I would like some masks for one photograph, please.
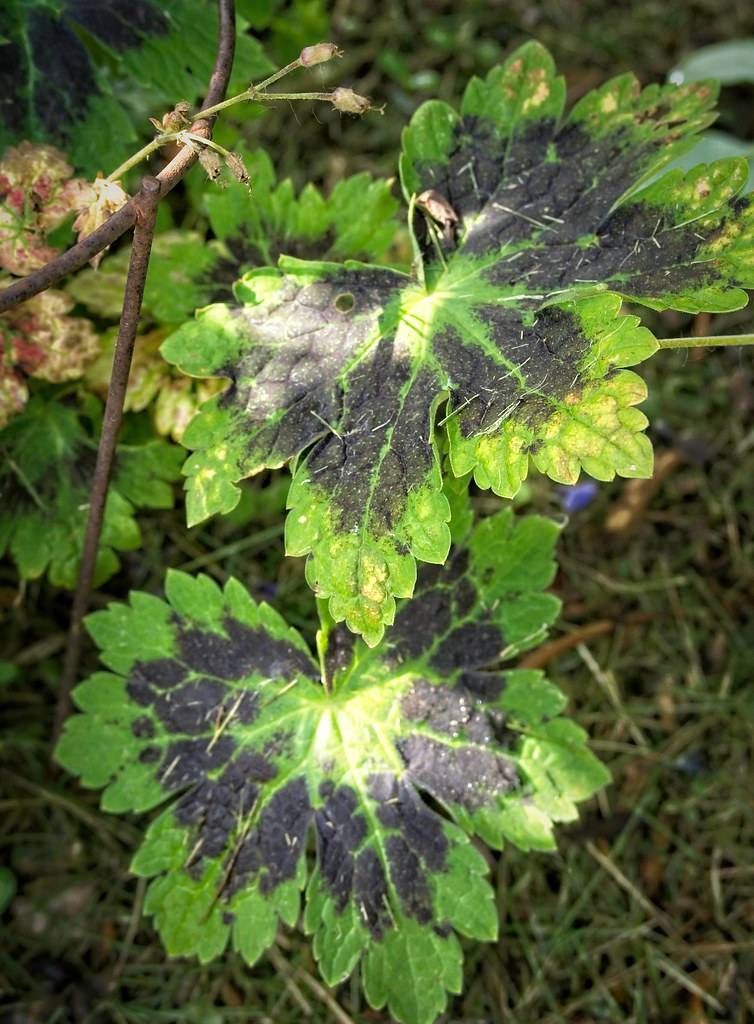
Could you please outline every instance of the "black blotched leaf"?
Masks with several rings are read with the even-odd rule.
[[[562,715],[564,696],[538,672],[511,668],[510,658],[538,641],[558,611],[558,600],[543,591],[553,578],[556,524],[535,516],[520,520],[507,511],[482,522],[442,569],[425,567],[415,600],[402,604],[391,633],[373,650],[329,619],[320,633],[324,675],[302,638],[266,605],[257,605],[236,580],[221,589],[208,578],[169,573],[165,601],[141,592],[87,618],[107,669],[77,687],[74,698],[82,713],[69,719],[56,756],[88,786],[104,787],[103,808],[118,812],[160,809],[131,865],[136,873],[152,878],[145,902],[170,953],[211,960],[230,945],[252,964],[274,940],[279,922],[295,925],[305,889],[304,924],[325,982],[337,985],[359,965],[366,998],[406,1024],[429,1024],[461,984],[461,949],[456,933],[483,940],[495,938],[497,915],[484,859],[469,839],[475,835],[497,848],[507,839],[525,849],[552,849],[554,823],[575,818],[577,804],[605,783],[608,774],[585,746],[585,732]]]
[[[643,413],[634,407],[647,396],[643,381],[627,368],[654,354],[657,342],[635,317],[620,313],[623,298],[657,309],[728,311],[746,304],[745,286],[754,285],[754,206],[739,194],[748,174],[745,160],[725,160],[684,173],[673,170],[638,192],[636,187],[674,157],[711,120],[715,91],[709,82],[641,89],[631,75],[622,75],[582,98],[564,118],[564,84],[545,50],[530,43],[482,80],[471,79],[458,111],[436,100],[420,106],[404,133],[401,175],[416,244],[417,263],[413,275],[371,265],[281,259],[278,268],[249,273],[236,289],[237,304],[210,306],[164,343],[163,354],[191,376],[227,378],[230,387],[205,405],[182,438],[193,453],[186,462],[188,522],[233,509],[239,498],[238,481],[268,467],[294,463],[286,537],[288,553],[307,556],[307,579],[336,619],[375,644],[395,615],[396,599],[413,594],[417,560],[442,564],[451,543],[442,471],[473,478],[505,498],[516,494],[531,464],[558,482],[573,483],[582,469],[601,480],[650,475],[653,458]],[[449,453],[441,465],[438,440]]]

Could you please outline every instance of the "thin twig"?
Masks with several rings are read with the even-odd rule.
[[[543,667],[572,649],[595,638],[612,633],[620,625],[640,625],[649,623],[658,618],[658,614],[638,612],[622,616],[620,620],[604,619],[585,624],[576,628],[571,632],[540,645],[536,650],[520,659],[516,666],[518,668],[537,669]]]
[[[74,596],[69,636],[56,709],[53,740],[57,741],[71,705],[70,693],[77,674],[83,636],[83,620],[89,605],[106,502],[118,433],[120,428],[134,345],[144,291],[160,194],[160,182],[152,176],[145,176],[141,184],[137,219],[127,277],[118,336],[116,342],[111,375],[93,479],[85,537],[76,591]]]
[[[0,313],[5,311],[43,291],[61,279],[83,267],[95,256],[103,251],[135,224],[138,198],[134,197],[112,215],[101,227],[40,269],[15,282],[0,293]],[[235,49],[235,0],[218,0],[219,22],[218,51],[205,100],[199,113],[214,106],[223,100],[229,82]],[[160,199],[173,189],[198,159],[198,154],[189,147],[183,147],[170,163],[156,176],[160,186]],[[191,126],[191,131],[207,137],[211,137],[211,119],[199,117]]]
[[[141,919],[144,900],[147,884],[147,878],[140,877],[137,882],[135,895],[129,922],[118,959],[107,981],[107,989],[110,993],[115,990],[128,961],[137,933]]]

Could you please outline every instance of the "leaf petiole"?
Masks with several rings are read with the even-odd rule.
[[[336,624],[330,612],[328,598],[316,598],[316,604],[320,622],[320,626],[316,634],[316,647],[322,681],[326,690],[330,690],[331,682],[328,678],[327,673],[326,656],[330,632]]]
[[[660,349],[675,349],[709,347],[730,347],[754,345],[754,334],[703,336],[699,337],[681,338],[657,339]]]

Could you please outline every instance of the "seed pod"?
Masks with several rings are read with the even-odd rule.
[[[222,171],[222,161],[216,152],[209,148],[203,147],[199,153],[199,160],[209,179],[214,182],[218,180]]]
[[[299,60],[300,64],[304,67],[310,67],[330,60],[334,57],[338,57],[342,56],[342,52],[334,43],[324,42],[304,47],[300,53]]]
[[[371,100],[356,93],[352,89],[345,87],[338,87],[331,93],[331,102],[336,109],[342,112],[356,114],[362,114],[374,108],[373,107]]]
[[[242,158],[237,153],[231,152],[226,157],[226,164],[233,177],[239,182],[248,186],[250,184],[249,175]]]

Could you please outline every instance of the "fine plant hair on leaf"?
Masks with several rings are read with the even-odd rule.
[[[38,394],[0,433],[0,556],[9,552],[22,578],[35,579],[47,572],[53,585],[75,588],[86,523],[85,511],[89,499],[91,475],[95,464],[101,405],[92,395],[83,396],[79,406],[75,400],[56,397],[52,392],[48,400]],[[119,569],[118,551],[136,550],[141,544],[141,533],[135,517],[136,508],[171,508],[173,503],[173,484],[180,476],[180,448],[156,439],[142,444],[120,444],[117,449],[95,570],[95,582],[100,585]]]
[[[417,254],[413,276],[367,264],[280,260],[278,267],[248,274],[236,288],[237,304],[210,306],[164,343],[163,354],[191,376],[225,377],[231,386],[204,406],[185,434],[188,522],[233,509],[239,498],[238,481],[265,468],[293,464],[286,539],[289,554],[308,555],[307,578],[318,596],[329,599],[331,614],[374,645],[395,615],[395,599],[413,593],[417,559],[442,564],[450,543],[442,471],[464,476],[506,498],[516,494],[531,464],[554,480],[573,484],[582,469],[598,479],[650,476],[653,458],[644,414],[634,407],[646,397],[645,384],[629,367],[654,354],[658,343],[636,317],[621,315],[623,298],[656,309],[723,311],[745,305],[744,287],[754,286],[754,216],[749,198],[738,197],[748,175],[745,159],[728,159],[684,173],[672,170],[642,190],[640,186],[680,152],[711,120],[716,88],[708,82],[640,89],[633,75],[622,75],[585,96],[564,116],[565,87],[547,51],[529,43],[484,79],[470,80],[458,111],[441,101],[422,104],[404,132],[400,169]]]
[[[497,912],[484,858],[469,840],[474,835],[496,849],[507,840],[528,851],[553,849],[553,823],[575,819],[576,805],[606,783],[609,775],[587,748],[585,732],[561,714],[566,699],[540,672],[508,667],[513,655],[538,643],[559,611],[559,601],[544,591],[554,577],[553,547],[559,527],[541,516],[516,519],[510,508],[480,523],[442,567],[423,567],[414,599],[400,606],[394,627],[375,649],[327,620],[318,638],[319,666],[299,634],[267,605],[255,603],[235,579],[222,590],[208,577],[169,572],[164,601],[142,592],[87,617],[106,669],[79,686],[73,695],[82,713],[68,720],[56,757],[87,786],[104,788],[102,807],[113,812],[159,810],[133,860],[132,871],[152,879],[145,903],[171,955],[194,955],[205,963],[232,946],[252,965],[275,940],[279,920],[292,927],[301,915],[324,981],[334,986],[359,967],[367,1000],[405,1024],[429,1024],[443,1011],[448,992],[460,992],[462,956],[457,934],[490,942],[497,934]]]
[[[297,195],[289,178],[278,183],[269,155],[261,149],[250,152],[238,147],[251,178],[252,189],[233,181],[223,188],[202,179],[193,201],[206,212],[213,237],[210,241],[196,231],[168,231],[157,234],[144,297],[145,313],[161,324],[179,324],[189,318],[197,307],[231,297],[231,285],[248,270],[275,262],[281,254],[307,258],[321,254],[333,259],[383,260],[399,229],[395,214],[398,205],[391,193],[391,182],[361,172],[340,181],[326,198],[313,185],[306,185]],[[71,295],[98,315],[118,319],[130,251],[126,248],[104,259],[97,271],[86,270],[76,275],[66,287]]]
[[[75,165],[92,176],[101,169],[104,157],[113,168],[129,155],[138,136],[134,123],[143,124],[143,113],[137,100],[133,117],[113,87],[125,81],[157,110],[183,99],[193,104],[206,88],[216,50],[217,20],[213,5],[200,0],[133,0],[127,5],[111,0],[83,3],[72,0],[7,0],[3,7],[3,38],[0,42],[0,92],[3,114],[0,124],[0,150],[20,138],[54,142],[66,149]],[[255,39],[239,31],[231,91],[274,69]]]

